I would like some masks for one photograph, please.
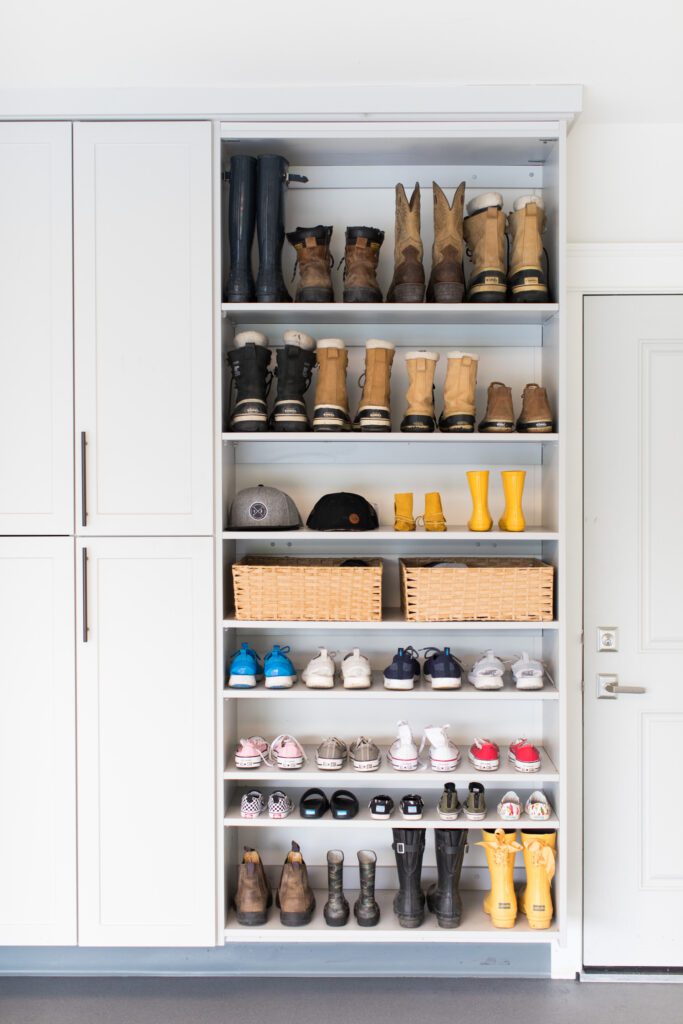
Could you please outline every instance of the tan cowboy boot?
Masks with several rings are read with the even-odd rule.
[[[432,266],[426,298],[428,302],[445,303],[459,303],[463,301],[464,281],[463,259],[464,253],[463,216],[465,181],[459,185],[450,206],[443,191],[437,183],[433,181],[434,213],[434,242],[432,248]]]
[[[387,297],[387,302],[406,303],[420,303],[424,301],[425,277],[423,262],[423,246],[420,234],[420,188],[417,182],[409,202],[406,196],[403,184],[396,185],[396,199],[394,261],[394,273]]]
[[[353,427],[358,430],[372,432],[387,432],[391,430],[390,393],[390,385],[391,369],[396,347],[390,342],[377,339],[369,339],[366,345],[364,379],[362,395]]]
[[[508,215],[508,228],[511,244],[508,285],[511,302],[547,302],[549,298],[548,293],[547,274],[543,266],[543,247],[542,236],[546,223],[543,199],[538,196],[523,196],[514,201],[514,210]]]
[[[311,228],[299,228],[287,234],[287,239],[295,249],[299,276],[299,281],[294,302],[334,302],[334,296],[331,277],[331,260],[329,248],[333,230],[332,226],[319,225]]]
[[[473,198],[467,205],[469,215],[464,221],[464,234],[468,251],[472,261],[472,266],[467,293],[467,302],[505,302],[507,289],[505,261],[505,216],[502,210],[502,196],[494,191]]]
[[[437,352],[420,350],[407,352],[405,357],[409,383],[406,396],[408,405],[400,427],[401,432],[433,432],[435,428],[434,397],[434,375],[439,356]]]
[[[439,421],[439,429],[443,432],[474,432],[476,383],[479,357],[475,354],[452,351],[448,354],[447,372],[444,388],[444,408]]]

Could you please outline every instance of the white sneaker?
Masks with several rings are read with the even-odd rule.
[[[352,652],[346,655],[342,660],[341,667],[344,688],[353,689],[369,688],[371,685],[371,669],[369,661],[365,656],[361,654],[359,648],[354,648]]]
[[[325,647],[319,648],[319,655],[311,659],[302,673],[302,679],[305,685],[310,688],[332,688],[334,684],[335,664],[333,658]]]
[[[551,813],[551,808],[548,800],[542,791],[534,791],[526,801],[525,810],[528,816],[533,820],[548,820]]]
[[[396,771],[412,771],[418,768],[418,749],[414,741],[410,727],[407,722],[401,721],[398,723],[398,737],[391,745],[388,752],[388,761]]]
[[[497,808],[499,816],[506,820],[518,820],[521,815],[521,804],[518,795],[513,791],[509,791],[504,794],[499,803]]]
[[[482,657],[475,662],[468,676],[470,682],[479,690],[494,690],[503,688],[504,665],[502,661],[494,655],[493,650],[488,650]]]
[[[450,772],[456,769],[460,760],[460,753],[457,747],[450,739],[447,734],[448,725],[440,727],[436,726],[426,726],[422,743],[421,750],[428,742],[430,746],[429,752],[431,769],[435,771]]]
[[[544,682],[545,670],[543,665],[540,661],[530,658],[526,651],[522,653],[519,659],[512,664],[511,668],[517,689],[524,690],[531,690],[542,689]]]

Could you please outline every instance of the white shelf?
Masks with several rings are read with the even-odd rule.
[[[222,536],[224,540],[248,541],[269,541],[298,540],[306,542],[331,542],[342,541],[353,545],[358,541],[403,541],[411,545],[436,541],[448,542],[456,540],[461,541],[488,542],[534,542],[557,541],[559,536],[558,532],[540,527],[531,527],[521,532],[511,532],[494,529],[487,532],[470,531],[466,526],[455,526],[441,532],[418,529],[410,532],[396,531],[390,526],[383,525],[378,529],[366,531],[324,531],[314,530],[304,527],[297,530],[224,530]]]
[[[380,908],[380,921],[376,927],[359,927],[353,915],[353,904],[359,893],[351,891],[344,892],[351,906],[350,920],[344,927],[328,927],[324,921],[323,910],[328,895],[324,890],[315,890],[316,907],[311,924],[300,927],[288,927],[280,925],[279,912],[275,905],[270,909],[267,923],[259,928],[238,925],[232,910],[228,913],[224,935],[225,941],[280,943],[322,941],[337,943],[342,942],[477,942],[496,943],[523,942],[548,943],[556,937],[559,929],[554,921],[549,930],[537,930],[530,928],[524,915],[520,914],[513,929],[494,928],[482,908],[484,892],[462,892],[463,912],[460,928],[445,929],[438,926],[435,916],[425,908],[425,921],[420,928],[407,929],[400,926],[392,908],[394,892],[387,890],[376,891],[376,898]]]
[[[377,444],[393,443],[404,444],[449,444],[453,445],[506,444],[557,444],[558,433],[532,434],[514,432],[510,433],[481,433],[475,432],[458,436],[439,432],[424,434],[403,433],[396,431],[381,433],[350,431],[329,432],[323,431],[313,431],[297,433],[269,431],[262,432],[223,432],[222,437],[223,443],[241,443],[252,442],[292,444],[294,441],[298,445],[326,443]]]
[[[411,632],[416,631],[436,631],[481,632],[558,630],[559,626],[558,620],[525,622],[439,621],[407,621],[399,608],[384,609],[382,621],[353,621],[265,620],[241,620],[229,616],[222,621],[224,629],[230,628],[286,631],[297,630],[343,630],[354,632],[362,630]]]
[[[252,689],[225,687],[223,699],[264,699],[283,698],[289,700],[303,699],[364,700],[375,699],[400,701],[407,700],[447,701],[458,700],[511,700],[515,701],[556,700],[560,697],[558,690],[547,682],[541,690],[517,690],[515,686],[507,682],[501,690],[478,690],[468,682],[464,682],[459,689],[445,690],[433,690],[429,684],[422,681],[411,690],[398,691],[383,688],[382,673],[374,673],[371,686],[366,689],[345,689],[338,680],[332,689],[320,689],[308,688],[300,680],[290,689],[266,689],[262,682]]]
[[[223,303],[221,307],[224,315],[236,324],[264,325],[285,323],[308,324],[375,324],[458,325],[540,325],[553,318],[560,310],[556,303],[532,304],[497,304],[471,303],[449,304],[427,303],[373,303],[361,304],[340,302],[336,303]]]

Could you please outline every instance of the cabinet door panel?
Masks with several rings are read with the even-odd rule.
[[[74,540],[66,538],[0,538],[0,819],[3,839],[0,843],[0,943],[4,945],[70,945],[76,943],[76,789],[75,766]]]
[[[68,534],[73,532],[73,378],[71,150],[71,125],[62,123],[46,124],[5,123],[0,127],[0,534]]]
[[[78,542],[79,576],[86,548],[87,619],[84,623],[83,590],[78,587],[78,649],[79,937],[80,945],[206,945],[215,943],[215,780],[214,773],[213,542],[209,539],[96,539]],[[84,625],[88,627],[87,643],[83,637]]]
[[[208,123],[77,124],[74,128],[74,176],[76,391],[78,502],[82,503],[82,471],[85,464],[86,519],[79,507],[76,526],[80,533],[127,535],[210,534],[212,530],[212,310],[211,129]],[[81,431],[88,443],[81,458]]]

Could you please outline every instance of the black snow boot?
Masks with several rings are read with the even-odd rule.
[[[360,894],[354,905],[354,912],[358,925],[364,927],[376,926],[380,919],[380,909],[375,898],[376,852],[369,850],[361,850],[357,853],[359,865]]]
[[[394,828],[392,848],[395,853],[399,883],[399,889],[394,898],[393,908],[402,927],[411,928],[418,927],[423,923],[425,898],[420,885],[422,863],[425,846],[425,829],[406,829]]]
[[[328,879],[328,899],[325,905],[323,913],[327,925],[333,927],[346,925],[350,915],[349,904],[344,895],[343,886],[344,853],[340,850],[327,851]]]
[[[445,928],[457,928],[460,924],[462,912],[462,904],[459,888],[460,877],[468,833],[466,829],[434,829],[438,880],[430,886],[427,895],[427,903],[429,910],[437,916],[438,926]]]
[[[278,303],[292,301],[285,285],[282,273],[282,250],[284,243],[284,190],[290,180],[308,180],[301,177],[288,175],[288,161],[283,157],[276,155],[263,155],[258,157],[257,180],[257,231],[259,255],[259,266],[256,285],[256,297],[258,302]]]
[[[300,331],[291,330],[284,333],[284,347],[277,352],[277,396],[270,421],[270,429],[277,431],[301,432],[310,430],[304,396],[311,382],[312,372],[316,362],[314,349],[315,343],[312,337]]]
[[[259,331],[245,331],[237,334],[234,340],[235,348],[228,353],[228,361],[232,372],[236,393],[232,406],[228,426],[228,431],[241,432],[264,432],[268,429],[267,420],[267,398],[268,368],[270,357],[266,336]]]
[[[223,302],[254,302],[256,294],[251,264],[251,254],[255,230],[257,161],[253,156],[232,156],[230,162],[230,170],[225,177],[229,183],[229,196],[223,204],[223,238],[228,240],[229,256],[224,253]],[[225,226],[227,207],[227,233]]]

